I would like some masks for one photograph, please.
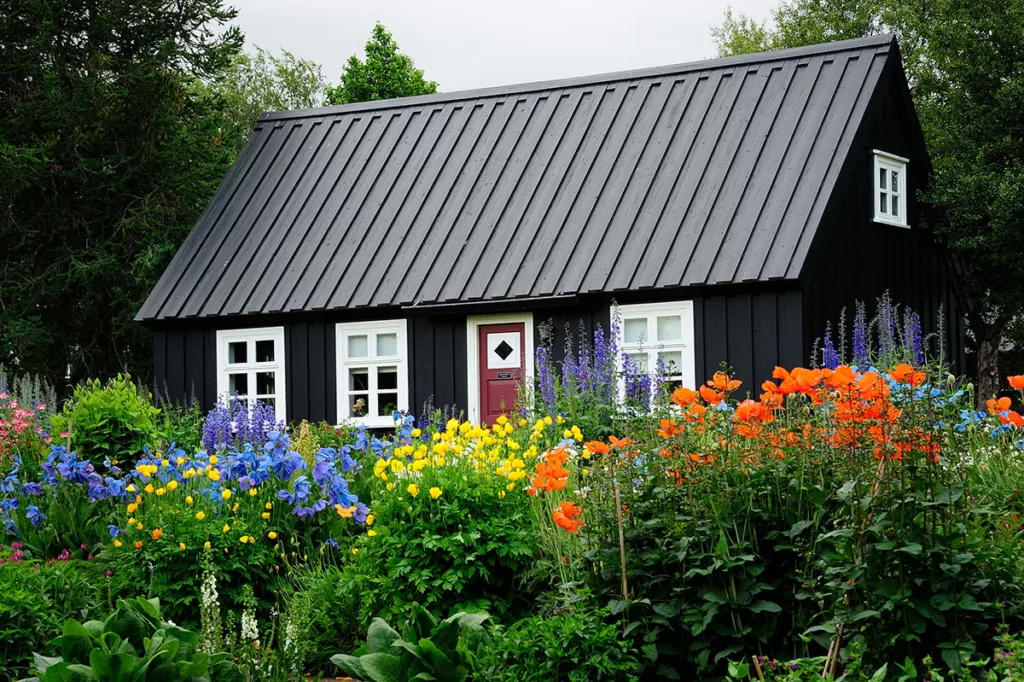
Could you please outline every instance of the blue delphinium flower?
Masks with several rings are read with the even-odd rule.
[[[118,529],[116,525],[110,524],[108,527],[108,532],[111,538],[116,538],[120,534],[120,530]]]

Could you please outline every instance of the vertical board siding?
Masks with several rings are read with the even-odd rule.
[[[436,408],[465,412],[468,405],[466,322],[465,316],[433,315],[410,317],[408,325],[411,390],[409,412],[418,416],[429,399]]]
[[[824,336],[828,322],[835,330],[845,308],[847,360],[851,353],[850,340],[856,300],[867,304],[869,321],[875,314],[876,300],[888,290],[893,302],[920,314],[924,335],[937,333],[940,311],[945,320],[946,332],[943,342],[954,371],[964,371],[964,324],[946,253],[923,223],[918,202],[927,171],[927,161],[909,94],[897,68],[889,71],[868,108],[808,256],[801,278],[805,293],[803,315],[806,322],[803,341],[808,349]],[[907,208],[909,229],[874,222],[874,153],[876,149],[909,158],[907,173]],[[809,357],[802,357],[801,364],[813,360]]]

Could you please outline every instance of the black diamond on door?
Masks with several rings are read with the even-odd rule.
[[[502,342],[493,350],[502,360],[506,360],[513,351],[514,350],[506,341],[502,340]]]

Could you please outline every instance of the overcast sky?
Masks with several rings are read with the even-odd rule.
[[[392,32],[402,51],[412,56],[428,78],[437,81],[442,92],[576,76],[679,63],[715,56],[710,27],[720,22],[727,6],[762,19],[777,0],[475,0],[232,0],[239,11],[238,22],[248,42],[272,50],[282,48],[322,64],[327,80],[337,82],[343,62],[353,53],[361,54],[375,22],[379,20]]]

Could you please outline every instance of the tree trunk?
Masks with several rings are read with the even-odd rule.
[[[1003,336],[1005,325],[999,321],[992,324],[984,323],[979,320],[980,324],[972,325],[977,343],[977,369],[978,373],[977,394],[977,406],[979,410],[984,408],[987,400],[997,396],[1002,386],[1001,378],[999,374],[999,351]]]

